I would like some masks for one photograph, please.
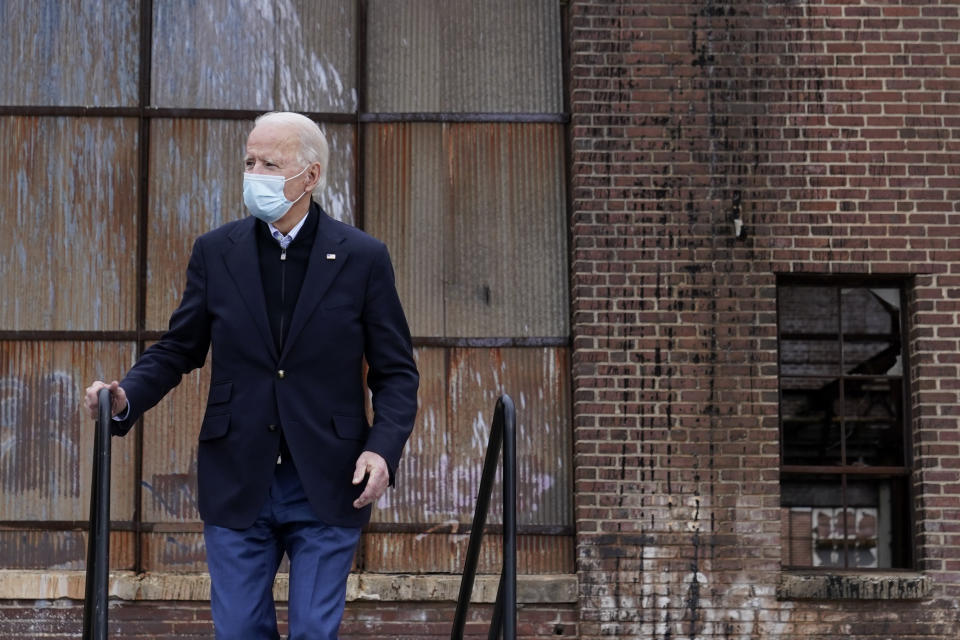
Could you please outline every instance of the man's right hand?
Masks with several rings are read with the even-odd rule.
[[[116,416],[125,410],[127,406],[127,401],[124,389],[120,387],[118,381],[115,380],[108,384],[101,381],[95,381],[86,389],[84,401],[85,408],[92,419],[97,420],[99,412],[99,403],[98,394],[101,389],[106,388],[110,390],[112,416]]]

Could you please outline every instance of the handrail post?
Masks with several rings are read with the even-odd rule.
[[[111,433],[111,408],[110,393],[108,389],[101,389],[98,394],[99,411],[94,440],[94,458],[92,472],[90,511],[90,525],[88,535],[83,630],[83,640],[106,640],[108,631],[109,532]]]
[[[501,584],[503,591],[500,607],[503,618],[503,640],[515,640],[517,634],[516,553],[516,510],[517,488],[515,410],[512,399],[505,394],[501,399],[504,415],[503,458],[503,559]]]
[[[499,636],[502,628],[504,640],[516,640],[516,477],[515,414],[513,401],[506,393],[499,398],[496,406],[479,487],[477,502],[471,527],[469,541],[451,635],[451,640],[462,640],[482,539],[499,455],[503,444],[503,562],[500,582],[488,637],[493,640]]]

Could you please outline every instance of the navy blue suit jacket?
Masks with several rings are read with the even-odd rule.
[[[351,505],[363,488],[351,484],[355,462],[363,449],[378,453],[386,460],[392,479],[416,415],[418,379],[408,327],[395,287],[393,271],[386,245],[359,230],[330,218],[313,202],[309,214],[319,216],[319,226],[282,352],[278,354],[268,323],[257,253],[255,218],[250,217],[227,224],[198,238],[192,250],[182,301],[170,320],[168,331],[141,356],[122,381],[132,412],[114,428],[123,436],[142,413],[152,407],[190,371],[203,365],[208,351],[212,347],[212,373],[206,410],[199,434],[198,471],[199,512],[205,523],[232,528],[250,527],[268,495],[280,447],[281,427],[312,508],[320,520],[336,526],[361,526],[369,520],[371,507],[358,510]],[[373,423],[368,425],[363,386],[364,358],[368,364],[367,383],[372,393]]]

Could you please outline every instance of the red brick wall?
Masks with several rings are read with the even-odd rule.
[[[455,605],[444,603],[413,603],[349,603],[341,629],[341,639],[378,638],[421,640],[449,638]],[[109,637],[120,639],[181,640],[196,638],[214,638],[208,603],[196,602],[124,602],[112,601],[109,613]],[[19,640],[79,638],[82,625],[82,604],[72,601],[0,601],[0,637]],[[576,638],[577,616],[574,606],[547,607],[521,607],[518,622],[518,637],[531,640],[565,638]],[[471,606],[464,637],[486,638],[490,621],[491,605]],[[282,621],[286,615],[285,607],[279,607],[278,614]],[[285,624],[281,623],[281,632],[286,633]]]
[[[630,2],[572,0],[569,11],[572,178],[572,276],[576,499],[582,638],[952,638],[960,636],[960,439],[957,421],[960,269],[960,7],[957,3],[907,0],[649,0]],[[934,580],[931,597],[921,603],[777,600],[781,556],[778,476],[776,275],[790,273],[915,275],[909,318],[919,568]],[[733,217],[743,221],[745,238],[735,239]]]

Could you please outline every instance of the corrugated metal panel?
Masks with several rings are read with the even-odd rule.
[[[370,126],[366,152],[366,227],[391,247],[400,290],[414,335],[434,337],[498,337],[565,336],[568,332],[566,228],[562,127],[557,124],[395,124]]]
[[[401,533],[366,533],[363,542],[365,571],[389,573],[462,573],[469,540],[469,535],[432,533],[415,534]],[[545,535],[517,535],[517,568],[519,573],[530,574],[570,573],[574,571],[574,541],[572,536]],[[502,565],[502,540],[500,534],[486,534],[483,539],[478,564],[478,573],[500,573]]]
[[[356,142],[356,131],[353,125],[322,124],[322,128],[327,138],[330,151],[329,166],[327,176],[327,186],[317,199],[326,213],[335,219],[352,225],[356,224],[357,177]]]
[[[243,217],[242,190],[243,156],[246,137],[253,123],[247,121],[197,120],[162,120],[152,120],[150,164],[147,295],[147,328],[157,330],[166,329],[170,314],[180,301],[185,283],[185,272],[194,240],[199,235],[229,221]]]
[[[277,104],[283,109],[313,112],[353,113],[357,110],[356,71],[356,0],[277,0],[275,4],[278,19],[275,40],[279,47],[279,53],[276,84],[278,93]]]
[[[387,243],[397,275],[397,287],[414,336],[444,336],[444,267],[447,249],[444,212],[447,202],[446,164],[443,153],[443,131],[441,126],[433,124],[387,124],[368,127],[365,139],[365,230]]]
[[[236,109],[272,109],[277,107],[320,112],[354,112],[356,107],[354,35],[355,9],[351,0],[281,0],[251,3],[240,0],[170,0],[154,3],[153,73],[152,79],[153,103],[161,107]]]
[[[0,567],[7,569],[37,569],[84,570],[86,565],[87,534],[83,531],[54,531],[0,530]],[[114,570],[131,570],[134,565],[134,532],[113,530],[110,532],[109,567]]]
[[[80,106],[135,106],[137,99],[139,14],[137,0],[113,0],[109,2],[63,2],[59,0],[34,0],[0,3],[0,86],[0,99],[4,105]],[[84,160],[93,159],[90,153]]]
[[[518,436],[519,521],[523,524],[571,526],[571,497],[569,415],[569,393],[565,374],[568,356],[565,349],[457,349],[448,354],[446,349],[417,349],[416,357],[422,375],[418,423],[398,471],[396,488],[389,491],[374,511],[373,521],[424,524],[471,521],[494,403],[500,392],[509,391],[517,404]],[[148,522],[196,522],[196,433],[202,417],[208,381],[206,368],[185,378],[179,387],[146,416],[144,427],[144,519]],[[150,552],[154,562],[166,565],[195,562],[195,555],[171,533],[154,542],[160,547]],[[499,522],[500,484],[494,490],[490,523]],[[452,422],[448,414],[462,416],[458,430],[452,433],[446,427]]]
[[[423,383],[417,424],[398,469],[396,486],[379,501],[372,518],[376,522],[417,523],[469,523],[472,518],[496,399],[503,393],[510,393],[517,410],[518,500],[518,523],[534,525],[572,525],[572,492],[568,359],[567,349],[420,349],[418,361]],[[501,522],[501,489],[498,480],[491,501],[490,523]]]
[[[203,534],[199,532],[185,531],[157,531],[143,534],[143,571],[199,572],[208,572]],[[289,573],[289,560],[285,554],[278,569],[278,573]],[[357,558],[354,557],[353,569],[357,567]]]
[[[369,86],[368,110],[374,112],[470,112],[557,113],[562,111],[561,37],[560,3],[553,0],[490,0],[480,3],[469,0],[380,0],[368,4],[367,74]]]
[[[566,228],[562,127],[558,125],[502,124],[448,126],[445,148],[450,164],[453,239],[446,271],[446,334],[452,336],[565,336],[568,332]]]
[[[184,0],[170,0],[154,3],[152,57],[152,102],[155,106],[236,109],[269,109],[274,103],[276,43],[275,21],[271,5],[233,0],[210,0],[203,2]]]
[[[449,368],[449,417],[452,451],[463,463],[476,469],[477,480],[468,487],[461,487],[460,494],[470,496],[468,515],[472,514],[479,482],[479,475],[497,397],[503,393],[509,393],[515,402],[517,418],[517,437],[518,523],[536,525],[571,525],[572,479],[569,467],[571,456],[569,396],[568,354],[566,348],[518,349],[451,349]],[[501,522],[502,490],[498,481],[494,488],[489,523]]]
[[[0,117],[0,173],[9,179],[0,193],[0,210],[5,211],[5,222],[18,232],[0,235],[0,292],[5,303],[0,306],[0,328],[7,330],[130,330],[135,328],[136,246],[136,120],[117,119]]]
[[[144,571],[207,572],[204,540],[202,533],[190,532],[151,532],[142,535],[142,541],[143,567]]]
[[[443,13],[433,0],[382,0],[368,4],[367,17],[366,72],[367,84],[367,110],[373,112],[428,112],[453,111],[441,108],[446,83],[444,65],[452,59],[452,52],[445,52],[441,40]]]
[[[197,438],[202,421],[209,387],[210,359],[206,366],[184,377],[178,386],[144,416],[143,423],[142,503],[144,521],[152,523],[165,522],[198,522],[197,503]]]
[[[148,263],[147,327],[154,330],[166,329],[170,314],[180,302],[191,248],[196,237],[220,225],[248,215],[242,203],[243,157],[247,136],[252,127],[251,121],[201,120],[175,120],[159,119],[152,122],[152,131]],[[355,204],[354,131],[351,125],[324,125],[331,151],[328,185],[320,200],[322,206],[333,217],[352,224]]]
[[[115,379],[132,361],[133,345],[116,343],[52,342],[2,342],[0,346],[0,500],[0,520],[46,521],[51,520],[77,521],[89,519],[90,489],[95,422],[81,414],[80,408],[85,388],[95,379]],[[134,438],[113,438],[112,454],[111,519],[129,521],[133,513],[134,464]]]
[[[372,522],[436,523],[451,519],[452,508],[438,506],[450,503],[448,496],[450,477],[443,477],[438,465],[441,460],[447,461],[448,439],[447,376],[446,365],[447,355],[445,349],[419,348],[414,351],[420,378],[418,397],[418,412],[415,426],[396,471],[395,487],[389,489],[373,509]]]

